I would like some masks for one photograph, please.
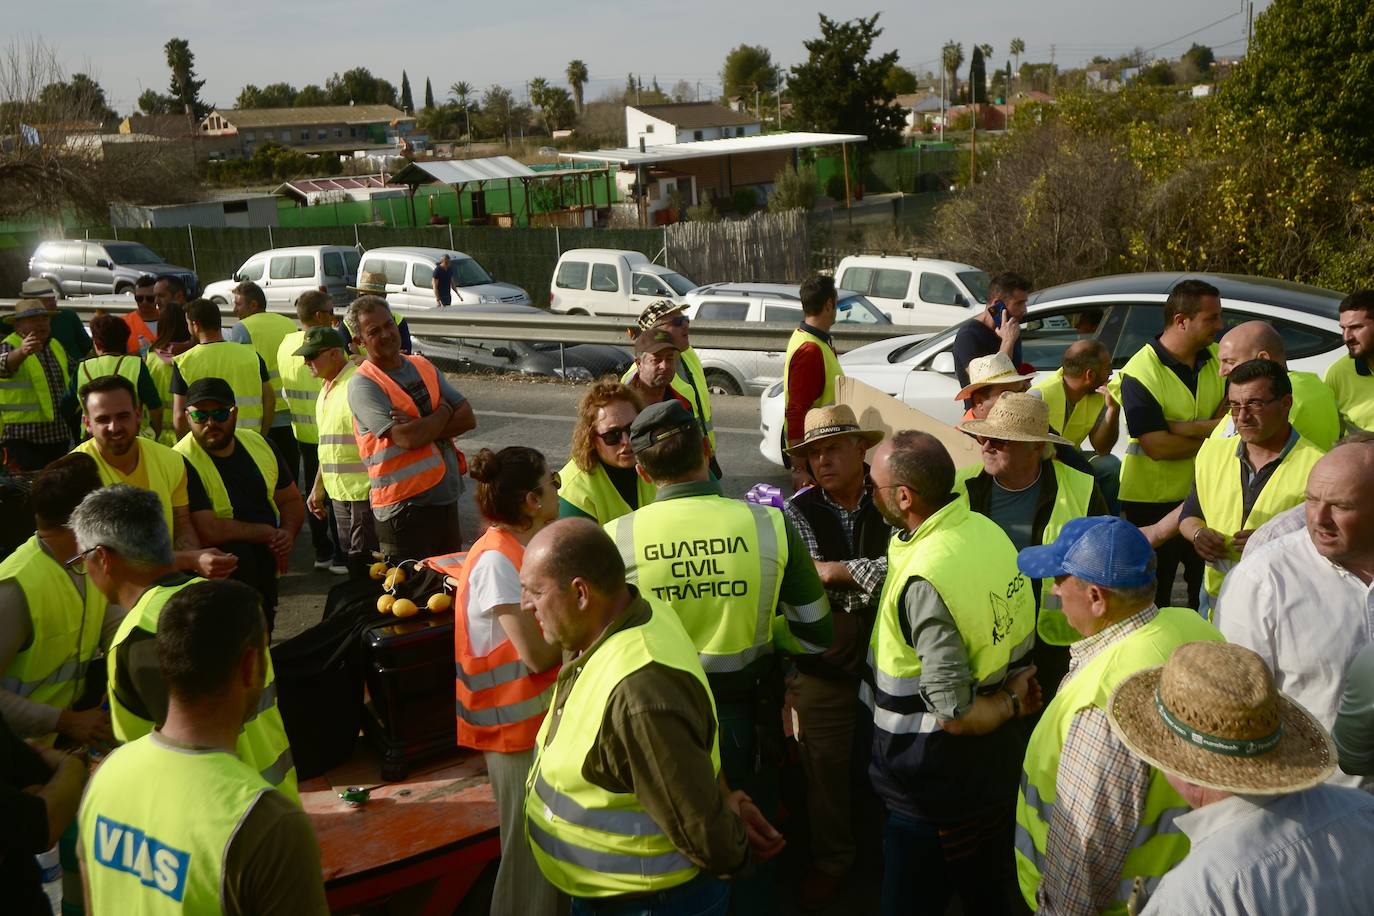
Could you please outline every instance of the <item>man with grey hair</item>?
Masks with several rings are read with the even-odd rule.
[[[79,554],[71,561],[75,569],[86,571],[91,582],[110,602],[130,609],[112,639],[107,661],[108,699],[113,730],[117,741],[128,742],[147,734],[167,715],[168,695],[159,664],[155,639],[159,614],[169,598],[202,578],[188,576],[175,569],[171,539],[157,494],[120,483],[89,493],[73,512],[69,524],[75,533]],[[273,676],[269,658],[265,696],[271,699],[245,726],[238,739],[238,755],[285,795],[298,800],[294,765],[272,686]]]
[[[461,489],[460,456],[452,440],[477,426],[471,405],[426,358],[402,353],[401,336],[386,301],[373,295],[356,298],[348,309],[347,322],[360,353],[365,347],[366,359],[348,381],[348,400],[360,454],[371,482],[370,498],[381,552],[396,558],[425,558],[450,553],[462,547],[457,502]]]

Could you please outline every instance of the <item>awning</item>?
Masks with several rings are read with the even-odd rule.
[[[537,178],[539,174],[511,157],[500,156],[472,159],[424,161],[413,161],[390,177],[389,183],[411,185],[434,184],[459,185],[473,182],[497,180]]]
[[[858,135],[806,132],[788,132],[783,133],[647,146],[642,151],[637,147],[607,149],[559,154],[560,159],[608,162],[637,166],[692,159],[858,143],[866,141],[866,136]]]

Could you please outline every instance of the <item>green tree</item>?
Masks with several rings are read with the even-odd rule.
[[[897,58],[895,51],[879,56],[870,56],[873,42],[883,31],[877,25],[880,14],[843,22],[832,20],[820,14],[820,36],[803,43],[809,55],[807,61],[791,68],[788,92],[793,101],[792,120],[807,129],[830,132],[862,134],[868,138],[868,147],[879,149],[898,145],[905,122],[904,112],[894,104],[894,94],[885,85],[886,78]]]
[[[727,54],[721,73],[724,94],[727,100],[738,97],[753,97],[754,93],[771,94],[776,91],[777,77],[770,51],[764,47],[741,44]]]
[[[950,40],[942,47],[941,60],[944,71],[948,78],[947,98],[952,99],[958,95],[959,81],[958,71],[964,60],[964,53],[961,44]]]
[[[568,91],[560,86],[554,86],[541,77],[531,81],[529,85],[530,101],[539,112],[547,131],[551,133],[555,130],[563,129],[573,123],[575,113],[573,101]]]
[[[185,39],[173,38],[164,45],[167,63],[172,73],[169,94],[179,110],[192,114],[198,123],[208,113],[211,107],[200,100],[200,90],[206,81],[196,79],[194,67],[194,55]]]
[[[911,94],[917,91],[918,83],[916,76],[911,70],[894,63],[884,80],[885,87],[895,95]]]
[[[241,91],[235,102],[235,109],[259,109],[292,107],[298,94],[296,89],[287,83],[279,82],[260,88],[252,84],[246,85]]]
[[[586,63],[579,59],[570,61],[565,72],[565,76],[572,90],[572,96],[576,113],[580,116],[584,109],[584,87],[589,78],[589,72]]]
[[[1012,39],[1009,45],[1009,53],[1015,58],[1016,70],[1019,71],[1020,67],[1020,57],[1025,51],[1025,41],[1018,37]]]
[[[398,105],[397,89],[388,81],[375,76],[365,67],[357,67],[340,74],[336,73],[326,80],[325,91],[329,97],[329,104],[339,105],[356,104],[377,104]]]
[[[797,169],[789,163],[774,177],[774,190],[767,203],[769,212],[783,212],[794,209],[811,210],[819,193],[817,175],[812,166],[806,164]]]
[[[69,79],[51,82],[39,91],[38,102],[45,110],[63,113],[63,120],[88,120],[107,125],[118,120],[118,114],[108,106],[103,88],[85,73],[75,73]]]
[[[1135,80],[1143,86],[1168,86],[1175,84],[1175,76],[1172,66],[1166,61],[1160,60],[1143,70]]]
[[[169,96],[161,94],[152,89],[147,89],[140,94],[137,100],[138,110],[146,115],[164,115],[178,112],[177,101]]]
[[[412,93],[407,73],[403,69],[400,92],[400,108],[408,114],[413,114],[414,107]]]
[[[1181,61],[1192,68],[1192,73],[1195,78],[1206,78],[1210,73],[1215,60],[1214,54],[1211,48],[1194,42],[1190,47],[1181,57]]]
[[[969,79],[970,89],[970,101],[975,104],[986,103],[987,99],[986,70],[983,46],[975,45],[973,48],[970,63]]]
[[[492,137],[500,136],[508,146],[513,135],[513,128],[521,112],[512,93],[504,87],[492,84],[483,94],[477,129],[482,135]]]
[[[435,99],[430,78],[426,76],[425,87],[425,93],[424,97],[426,110],[435,108]]]
[[[297,93],[292,103],[293,107],[310,107],[325,106],[332,103],[331,95],[317,84],[307,84]]]

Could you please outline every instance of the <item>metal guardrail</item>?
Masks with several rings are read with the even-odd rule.
[[[512,339],[521,341],[629,345],[627,329],[633,325],[633,319],[561,315],[550,313],[536,315],[471,314],[458,307],[443,309],[396,309],[405,317],[413,335],[433,337],[487,339]],[[694,348],[783,352],[796,325],[786,322],[701,321],[692,323],[691,337]],[[836,326],[833,334],[837,351],[843,353],[876,341],[899,336],[934,332],[940,328],[903,325]],[[74,311],[87,321],[99,313],[122,314],[135,309],[131,296],[93,296],[60,300],[59,308]],[[13,308],[15,299],[0,300],[0,317]],[[268,310],[295,318],[294,309],[274,306]],[[221,314],[231,319],[225,326],[233,323],[232,308],[222,307]]]

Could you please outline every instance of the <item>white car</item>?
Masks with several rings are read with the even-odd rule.
[[[611,249],[571,249],[562,253],[556,266],[550,289],[550,311],[561,314],[636,318],[647,304],[657,299],[667,299],[681,304],[685,294],[696,287],[695,283],[664,266],[653,263],[639,251]]]
[[[834,271],[837,285],[863,294],[898,325],[912,325],[915,329],[938,330],[962,321],[986,306],[990,279],[985,271],[964,263],[935,259],[877,255],[856,255],[843,258]]]
[[[800,323],[802,316],[798,285],[762,283],[715,283],[696,288],[685,296],[688,306],[684,313],[689,319],[707,321],[784,322],[793,325]],[[780,377],[784,355],[782,351],[714,349],[696,349],[710,390],[713,395],[756,394]],[[891,325],[891,320],[864,297],[847,290],[838,290],[839,323]]]
[[[355,284],[359,265],[359,255],[356,249],[346,246],[314,245],[275,249],[259,252],[250,257],[230,279],[213,282],[207,285],[200,295],[222,306],[233,304],[233,289],[239,282],[252,281],[262,288],[269,306],[292,306],[299,295],[308,290],[318,290],[329,295],[336,308],[346,307],[353,297],[347,286]]]
[[[1290,368],[1320,374],[1345,352],[1337,320],[1342,293],[1285,281],[1222,274],[1146,273],[1110,276],[1075,282],[1032,293],[1022,333],[1023,359],[1041,373],[1058,370],[1066,346],[1085,337],[1097,337],[1111,350],[1114,368],[1120,369],[1145,342],[1162,331],[1162,307],[1171,289],[1182,279],[1195,278],[1214,284],[1221,292],[1223,332],[1242,322],[1259,318],[1272,324],[1284,338]],[[954,397],[961,387],[955,375],[952,348],[957,326],[933,335],[897,337],[867,345],[840,356],[844,372],[942,421],[955,425],[963,415],[963,404]],[[761,453],[775,464],[782,464],[783,408],[780,381],[761,394]],[[1123,430],[1116,451],[1122,450],[1126,438]]]
[[[452,276],[451,305],[505,304],[510,305],[530,305],[531,301],[525,290],[513,284],[494,280],[481,264],[465,253],[441,248],[395,246],[370,249],[363,255],[358,270],[359,274],[371,272],[386,274],[387,300],[393,306],[414,309],[436,308],[433,286],[433,272],[440,258],[446,254],[450,257]]]

